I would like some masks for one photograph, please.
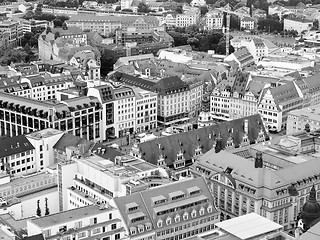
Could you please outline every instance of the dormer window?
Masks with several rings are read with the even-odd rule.
[[[175,217],[175,222],[177,222],[175,223],[180,222],[180,215],[177,214]]]
[[[166,224],[169,225],[171,224],[171,218],[169,216],[166,220]]]
[[[192,218],[196,217],[196,210],[194,209],[191,214],[191,216]]]
[[[165,161],[165,159],[163,155],[161,154],[158,160],[158,166],[162,166],[166,164]]]
[[[162,227],[163,223],[163,222],[160,218],[157,223],[158,228]]]
[[[199,209],[199,214],[202,215],[204,215],[204,208],[202,206],[200,210]]]
[[[172,201],[174,201],[185,197],[185,193],[183,191],[179,190],[179,191],[169,193],[169,195]]]
[[[211,205],[209,205],[207,209],[208,214],[209,213],[212,213],[213,210],[213,206]]]
[[[183,215],[183,219],[186,220],[188,220],[188,213],[186,211]]]

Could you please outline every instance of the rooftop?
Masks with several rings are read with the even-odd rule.
[[[320,105],[315,105],[307,108],[303,108],[298,110],[296,110],[291,111],[287,114],[301,117],[305,117],[311,120],[318,121],[320,120]]]
[[[87,218],[92,217],[90,216],[95,216],[98,214],[104,213],[108,212],[113,209],[113,208],[109,206],[104,208],[99,207],[101,206],[95,205],[91,205],[87,206],[62,212],[41,217],[36,219],[32,219],[31,221],[38,226],[43,229],[44,228],[53,227],[51,226],[59,225],[72,221],[76,221],[80,219]]]
[[[56,129],[50,128],[46,128],[48,129],[45,129],[34,132],[31,133],[26,135],[28,138],[36,139],[34,140],[39,140],[41,139],[50,137],[56,135],[61,134],[64,132]]]
[[[34,147],[29,141],[26,137],[25,135],[19,135],[17,136],[9,137],[5,137],[1,139],[0,140],[0,158],[1,158],[28,151],[35,149]]]
[[[217,223],[216,224],[217,227],[237,237],[242,240],[249,239],[263,235],[275,231],[279,230],[283,228],[282,226],[274,222],[255,213],[251,213],[234,218]]]

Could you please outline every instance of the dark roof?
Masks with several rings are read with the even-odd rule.
[[[25,136],[26,135],[17,135],[19,136],[9,137],[8,137],[0,139],[0,158],[1,158],[5,157],[24,152],[35,149],[34,147]]]
[[[73,135],[68,133],[64,133],[63,135],[56,143],[53,147],[55,149],[62,150],[60,151],[65,151],[67,147],[69,147],[74,146],[72,147],[77,147],[81,144],[84,144],[85,148],[85,152],[87,152],[94,143],[94,142],[89,141]]]
[[[219,135],[222,139],[222,146],[226,146],[226,142],[230,136],[232,138],[235,147],[239,146],[242,141],[244,134],[244,123],[247,118],[248,122],[248,138],[250,143],[255,142],[258,138],[260,130],[262,130],[266,139],[269,138],[260,115],[256,114],[248,117],[237,119],[206,127],[165,137],[159,138],[155,140],[145,142],[138,145],[141,154],[143,159],[151,163],[156,164],[161,154],[163,155],[168,166],[172,166],[176,159],[177,153],[181,150],[186,160],[190,160],[195,154],[195,150],[200,146],[203,154],[210,150],[214,144],[216,139]]]
[[[288,82],[287,84],[281,85],[275,88],[272,88],[270,89],[273,97],[276,104],[278,104],[289,101],[293,99],[298,99],[299,97],[299,95],[295,86],[293,82]]]
[[[184,91],[188,89],[188,84],[180,79],[179,77],[175,76],[171,77],[164,78],[158,81],[153,87],[153,91],[157,92],[161,94],[168,94],[168,92],[177,90],[180,91]]]
[[[42,234],[37,234],[39,235],[28,236],[30,237],[24,237],[23,240],[45,240]]]
[[[116,150],[106,146],[100,143],[96,143],[91,150],[92,152],[92,153],[105,159],[108,159],[114,162],[116,156],[123,156],[124,154],[119,151]]]
[[[116,72],[114,75],[116,81],[124,83],[129,85],[138,87],[145,90],[152,91],[153,89],[153,87],[156,83],[144,79],[129,75],[124,73]]]
[[[253,57],[246,47],[244,47],[242,48],[237,51],[233,53],[234,55],[242,65],[250,61],[253,61],[254,59]]]
[[[316,74],[316,75],[311,76],[304,79],[304,80],[308,87],[310,91],[314,90],[318,91],[319,86],[320,88],[320,84],[319,77],[320,79],[320,74]],[[314,88],[316,89],[313,89]]]

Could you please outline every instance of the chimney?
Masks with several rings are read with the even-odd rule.
[[[257,151],[255,161],[255,168],[263,168],[263,164],[262,153],[261,151]]]
[[[248,119],[245,119],[244,122],[244,131],[247,135],[248,133]]]

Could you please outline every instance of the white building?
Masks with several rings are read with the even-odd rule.
[[[176,19],[176,27],[189,27],[187,26],[197,25],[199,21],[200,16],[200,12],[197,8],[197,10],[191,10],[185,11],[185,12],[181,14],[177,14]]]
[[[136,106],[136,112],[135,110],[136,118],[136,132],[140,132],[147,131],[153,129],[157,127],[157,112],[158,108],[157,104],[158,104],[157,94],[152,92],[141,89],[136,87],[132,87],[133,90],[135,94]]]
[[[64,239],[87,239],[89,236],[101,239],[116,240],[124,239],[124,230],[122,230],[122,223],[117,210],[115,208],[104,205],[93,205],[62,212],[56,214],[30,220],[27,221],[27,226],[28,236],[33,236],[39,234],[43,234],[46,239],[52,239],[58,235]]]
[[[205,17],[206,17],[206,22],[205,20],[206,25],[206,29],[210,30],[215,29],[222,29],[223,25],[223,14],[221,12],[211,11],[212,12],[208,12]]]
[[[253,18],[249,17],[243,17],[240,21],[240,28],[244,28],[246,30],[253,30],[255,26],[255,22]]]
[[[313,25],[313,21],[308,19],[296,18],[285,18],[284,21],[284,30],[294,30],[298,32],[298,34],[301,34],[301,32],[310,30],[310,29]]]

